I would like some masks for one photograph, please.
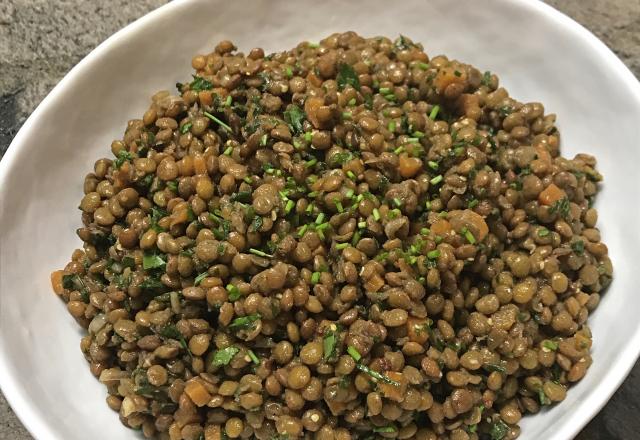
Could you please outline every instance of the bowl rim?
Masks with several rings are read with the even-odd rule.
[[[85,68],[97,62],[114,45],[143,30],[158,18],[178,12],[196,0],[180,0],[165,4],[132,22],[103,41],[71,69],[37,106],[24,123],[8,147],[0,164],[0,208],[3,207],[5,184],[11,169],[17,165],[19,149],[25,142],[29,132],[34,129],[41,114],[45,113],[52,104],[63,98],[77,78],[82,75]],[[629,374],[640,354],[640,325],[638,325],[624,349],[612,364],[608,374],[574,410],[563,416],[564,420],[558,430],[552,434],[552,439],[568,439],[575,435],[602,409]],[[566,32],[578,38],[607,63],[631,93],[633,99],[640,102],[640,82],[626,65],[599,39],[582,25],[558,10],[540,0],[533,2],[529,0],[502,0],[525,10],[537,18],[552,22]],[[35,439],[53,438],[50,428],[43,418],[31,408],[17,381],[9,373],[9,360],[5,355],[4,342],[0,337],[0,388],[19,420]]]

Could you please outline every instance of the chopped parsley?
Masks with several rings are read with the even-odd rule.
[[[197,276],[194,281],[194,285],[197,286],[206,278],[210,275],[209,274],[208,271],[205,271]]]
[[[306,118],[306,114],[301,108],[296,105],[290,105],[284,113],[284,118],[288,125],[291,130],[292,134],[301,134],[303,131],[303,123]]]
[[[133,155],[129,152],[124,149],[118,152],[116,160],[114,161],[114,165],[116,169],[119,169],[126,161],[130,161],[133,159]]]
[[[563,218],[566,219],[568,218],[570,211],[570,203],[567,197],[563,197],[563,198],[556,201],[549,209],[550,214],[556,213]]]
[[[325,332],[323,340],[323,359],[328,360],[334,356],[336,351],[337,340],[337,336],[334,331],[329,330]]]
[[[248,315],[236,318],[229,324],[228,328],[233,329],[246,329],[251,327],[255,321],[261,319],[261,315],[256,313],[257,314]]]
[[[342,90],[348,85],[359,91],[360,87],[358,76],[353,67],[345,63],[341,63],[339,66],[337,75],[336,80],[339,90]]]
[[[583,240],[578,240],[571,243],[571,247],[572,249],[577,255],[582,256],[584,253],[584,249],[585,249]]]
[[[212,361],[212,366],[219,366],[228,365],[235,356],[236,354],[240,352],[240,349],[234,346],[230,346],[223,349],[217,351],[214,355]]]
[[[181,134],[186,134],[191,128],[193,124],[192,122],[187,122],[182,126],[180,130]]]
[[[213,84],[209,81],[201,77],[194,75],[193,76],[193,80],[189,85],[190,90],[198,92],[200,91],[207,90],[212,90],[213,88]]]
[[[156,269],[165,267],[166,262],[160,255],[156,254],[145,254],[143,257],[143,269],[148,270],[152,269]]]
[[[499,420],[491,424],[491,426],[489,434],[492,440],[502,440],[506,436],[509,431],[509,427],[501,420]]]

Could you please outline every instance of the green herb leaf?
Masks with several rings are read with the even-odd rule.
[[[371,430],[374,432],[379,433],[388,433],[397,432],[397,428],[393,425],[389,425],[387,426],[379,427],[375,427]]]
[[[569,215],[570,211],[570,203],[567,197],[565,197],[556,201],[549,209],[550,214],[556,213],[566,220]]]
[[[256,216],[251,223],[250,230],[250,231],[255,232],[259,231],[262,226],[263,222],[263,220],[261,216]]]
[[[547,395],[545,393],[542,387],[538,390],[538,395],[539,401],[541,405],[551,405],[552,402],[551,401]]]
[[[255,365],[260,365],[260,360],[256,354],[251,350],[247,350],[249,351],[247,353],[249,357]]]
[[[129,152],[123,149],[124,150],[122,150],[118,152],[116,160],[114,161],[114,165],[116,169],[119,169],[126,161],[130,161],[133,159],[133,155]]]
[[[330,330],[325,333],[323,340],[323,356],[324,360],[328,360],[334,356],[336,348],[337,342],[337,335],[332,331]]]
[[[359,91],[360,87],[358,76],[355,71],[351,65],[342,62],[339,66],[338,73],[336,79],[339,90],[342,90],[348,85]]]
[[[542,344],[544,348],[549,349],[547,350],[555,351],[558,349],[559,345],[556,341],[550,340],[544,340]]]
[[[507,434],[509,432],[509,428],[502,420],[498,420],[498,421],[492,424],[489,433],[491,437],[491,440],[502,440]]]
[[[197,286],[206,278],[210,275],[209,274],[208,271],[205,271],[197,276],[194,281],[194,285]]]
[[[347,353],[357,362],[359,362],[360,361],[362,357],[358,350],[354,347],[352,346],[348,346],[347,349]]]
[[[221,120],[215,116],[205,111],[204,114],[207,117],[218,124],[222,127],[229,132],[233,131],[231,127]],[[225,153],[226,155],[226,150]]]
[[[164,285],[161,281],[159,277],[153,276],[151,276],[143,280],[139,286],[141,289],[146,290],[156,290],[164,287]]]
[[[228,297],[229,301],[236,301],[241,298],[241,293],[238,287],[232,284],[227,284],[226,289],[228,293]]]
[[[582,256],[584,253],[585,246],[584,245],[584,241],[582,240],[578,240],[571,243],[571,247],[572,249],[577,255]]]
[[[547,228],[541,227],[538,231],[537,235],[540,237],[544,237],[549,235],[550,233],[550,232]]]
[[[261,314],[251,314],[253,315],[248,315],[236,318],[229,324],[228,328],[233,329],[246,329],[251,327],[255,321],[261,319]]]
[[[177,329],[174,325],[168,325],[164,327],[159,331],[160,335],[166,338],[178,340],[185,338],[183,336]]]
[[[230,201],[233,202],[237,201],[243,203],[249,203],[251,202],[251,198],[252,192],[250,191],[240,191],[236,193],[235,193],[230,197]]]
[[[391,379],[387,376],[380,373],[372,369],[367,366],[357,363],[356,367],[361,371],[382,382],[395,386],[400,386],[400,383]]]
[[[156,254],[145,254],[143,257],[143,269],[147,270],[165,267],[166,263],[164,259],[160,255]]]
[[[491,79],[491,72],[489,71],[485,71],[482,78],[481,83],[483,85],[488,87],[489,85],[490,87]]]
[[[189,85],[190,90],[198,92],[200,91],[207,90],[212,90],[213,88],[213,84],[209,81],[201,77],[194,75],[193,76],[193,80]]]
[[[240,352],[240,349],[234,346],[230,346],[223,349],[217,351],[214,355],[212,361],[212,366],[221,366],[229,364],[236,354]]]
[[[494,371],[502,373],[506,373],[506,369],[502,364],[498,364],[488,363],[483,366],[486,370],[490,371]]]
[[[288,106],[284,113],[284,118],[291,130],[292,134],[301,134],[303,131],[303,123],[306,118],[305,112],[298,106],[293,104]]]
[[[187,122],[182,126],[180,130],[181,134],[186,134],[191,128],[193,124],[192,122]]]

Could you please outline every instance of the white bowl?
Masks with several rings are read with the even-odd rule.
[[[79,226],[83,176],[99,157],[110,156],[110,141],[122,135],[127,119],[141,117],[154,91],[172,88],[175,82],[189,77],[191,55],[210,50],[218,40],[230,38],[245,50],[259,45],[270,51],[288,48],[303,40],[315,41],[335,31],[355,30],[366,36],[405,34],[422,43],[430,55],[443,53],[496,73],[512,95],[522,101],[539,101],[558,116],[564,156],[586,151],[596,156],[606,181],[597,203],[601,228],[615,267],[615,279],[589,323],[594,333],[593,364],[584,380],[570,390],[565,401],[542,414],[524,418],[522,439],[570,439],[599,411],[626,376],[640,352],[639,299],[633,266],[640,259],[639,194],[640,85],[618,58],[589,32],[565,16],[541,3],[528,1],[446,0],[387,2],[299,1],[291,2],[199,0],[170,3],[115,34],[79,63],[37,108],[18,133],[0,165],[0,218],[2,244],[0,252],[0,385],[20,419],[37,439],[124,439],[136,437],[105,404],[106,391],[90,373],[79,349],[81,332],[49,285],[49,271],[63,267],[74,248],[81,244],[74,231]]]

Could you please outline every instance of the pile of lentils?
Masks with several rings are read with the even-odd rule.
[[[92,372],[108,389],[107,403],[127,426],[160,440],[285,439],[346,440],[350,439],[507,440],[518,437],[521,417],[563,400],[570,385],[583,377],[590,364],[591,334],[586,322],[612,277],[612,265],[596,225],[597,213],[592,206],[600,179],[593,156],[560,157],[555,115],[545,115],[543,104],[514,101],[493,74],[442,56],[430,57],[408,38],[365,38],[348,31],[267,56],[259,47],[244,55],[229,41],[221,41],[212,53],[193,57],[194,78],[176,85],[177,91],[156,93],[142,118],[129,121],[122,139],[110,144],[114,158],[100,158],[84,181],[81,228],[76,231],[84,243],[63,270],[52,273],[52,285],[78,323],[88,331],[80,345]]]

